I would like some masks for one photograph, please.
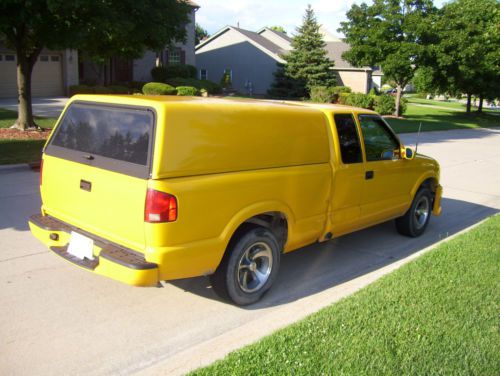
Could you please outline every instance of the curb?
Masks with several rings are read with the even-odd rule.
[[[164,375],[179,376],[203,367],[209,366],[215,362],[224,358],[231,352],[252,344],[280,329],[295,323],[318,311],[323,308],[351,295],[374,282],[434,249],[440,245],[468,232],[486,221],[490,218],[500,214],[493,214],[476,223],[453,234],[405,258],[344,283],[309,297],[301,299],[298,304],[291,307],[285,319],[281,311],[271,312],[262,318],[257,329],[254,320],[242,326],[223,333],[213,338],[199,343],[189,348],[181,350],[169,357],[158,359],[134,370],[134,374],[142,376],[157,376]]]
[[[25,163],[20,164],[0,165],[0,172],[5,171],[20,170],[24,170],[28,169],[34,171],[39,171],[40,169],[40,161],[35,162]]]

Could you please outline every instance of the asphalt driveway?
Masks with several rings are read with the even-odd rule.
[[[433,217],[425,235],[414,240],[397,235],[391,222],[318,245],[314,245],[284,256],[278,280],[270,293],[258,304],[243,308],[235,307],[219,300],[210,288],[207,278],[197,278],[166,283],[162,288],[142,288],[132,287],[83,271],[52,254],[30,235],[26,221],[30,214],[39,211],[38,174],[25,169],[0,169],[0,308],[0,374],[87,374],[94,375],[129,374],[180,374],[210,361],[344,297],[394,269],[428,247],[500,211],[500,130],[479,129],[423,133],[418,151],[436,158],[441,162],[444,193],[442,217]],[[403,140],[409,144],[415,141],[415,134],[403,135]]]
[[[39,98],[33,98],[32,101],[33,111],[34,115],[44,117],[58,118],[62,112],[66,103],[70,99],[66,97],[41,97]],[[14,111],[18,111],[18,105],[17,98],[0,98],[0,108],[2,108]]]

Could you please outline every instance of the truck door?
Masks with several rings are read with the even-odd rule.
[[[400,155],[401,142],[380,116],[369,114],[371,115],[359,115],[358,118],[364,144],[365,158],[365,182],[361,202],[361,215],[363,224],[368,225],[379,222],[404,213],[411,199],[411,191],[414,181],[411,170]]]
[[[360,139],[354,118],[351,113],[340,114],[333,114],[335,129],[332,133],[338,147],[334,148],[334,156],[336,160],[335,169],[333,176],[332,201],[330,218],[332,231],[335,237],[348,232],[356,230],[359,226],[360,216],[361,211],[360,206],[365,176]]]

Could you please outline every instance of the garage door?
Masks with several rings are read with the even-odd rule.
[[[62,58],[60,54],[53,53],[40,55],[37,62],[34,67],[32,77],[32,96],[36,97],[45,96],[60,96],[64,95],[62,73]],[[15,54],[4,53],[0,53],[0,97],[17,97],[17,83],[16,62],[17,58]]]

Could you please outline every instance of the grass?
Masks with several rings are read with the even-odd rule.
[[[8,128],[12,126],[15,122],[17,118],[17,111],[13,111],[0,108],[0,128]],[[43,128],[53,128],[53,127],[58,119],[52,118],[35,117],[35,122]]]
[[[43,147],[46,142],[43,140],[0,140],[0,165],[35,162],[40,161]]]
[[[492,127],[500,125],[500,117],[489,113],[484,113],[480,114],[474,113],[467,115],[466,113],[453,108],[447,109],[416,106],[409,103],[407,111],[404,115],[404,119],[399,119],[388,117],[386,119],[396,133],[405,133],[418,131],[419,124],[422,123],[422,131],[430,131],[460,129],[469,129],[485,127]]]
[[[500,370],[500,343],[499,320],[500,288],[500,216],[495,216],[471,231],[443,244],[355,294],[263,339],[256,343],[230,354],[224,359],[206,368],[195,371],[193,375],[498,375]]]
[[[23,139],[0,139],[0,165],[32,162],[39,161],[41,158],[42,149],[45,141],[41,140]],[[0,109],[0,128],[8,128],[14,124],[17,118],[17,112],[4,109]],[[44,128],[51,128],[54,126],[57,119],[53,118],[49,118],[35,117],[35,120],[38,125]]]

